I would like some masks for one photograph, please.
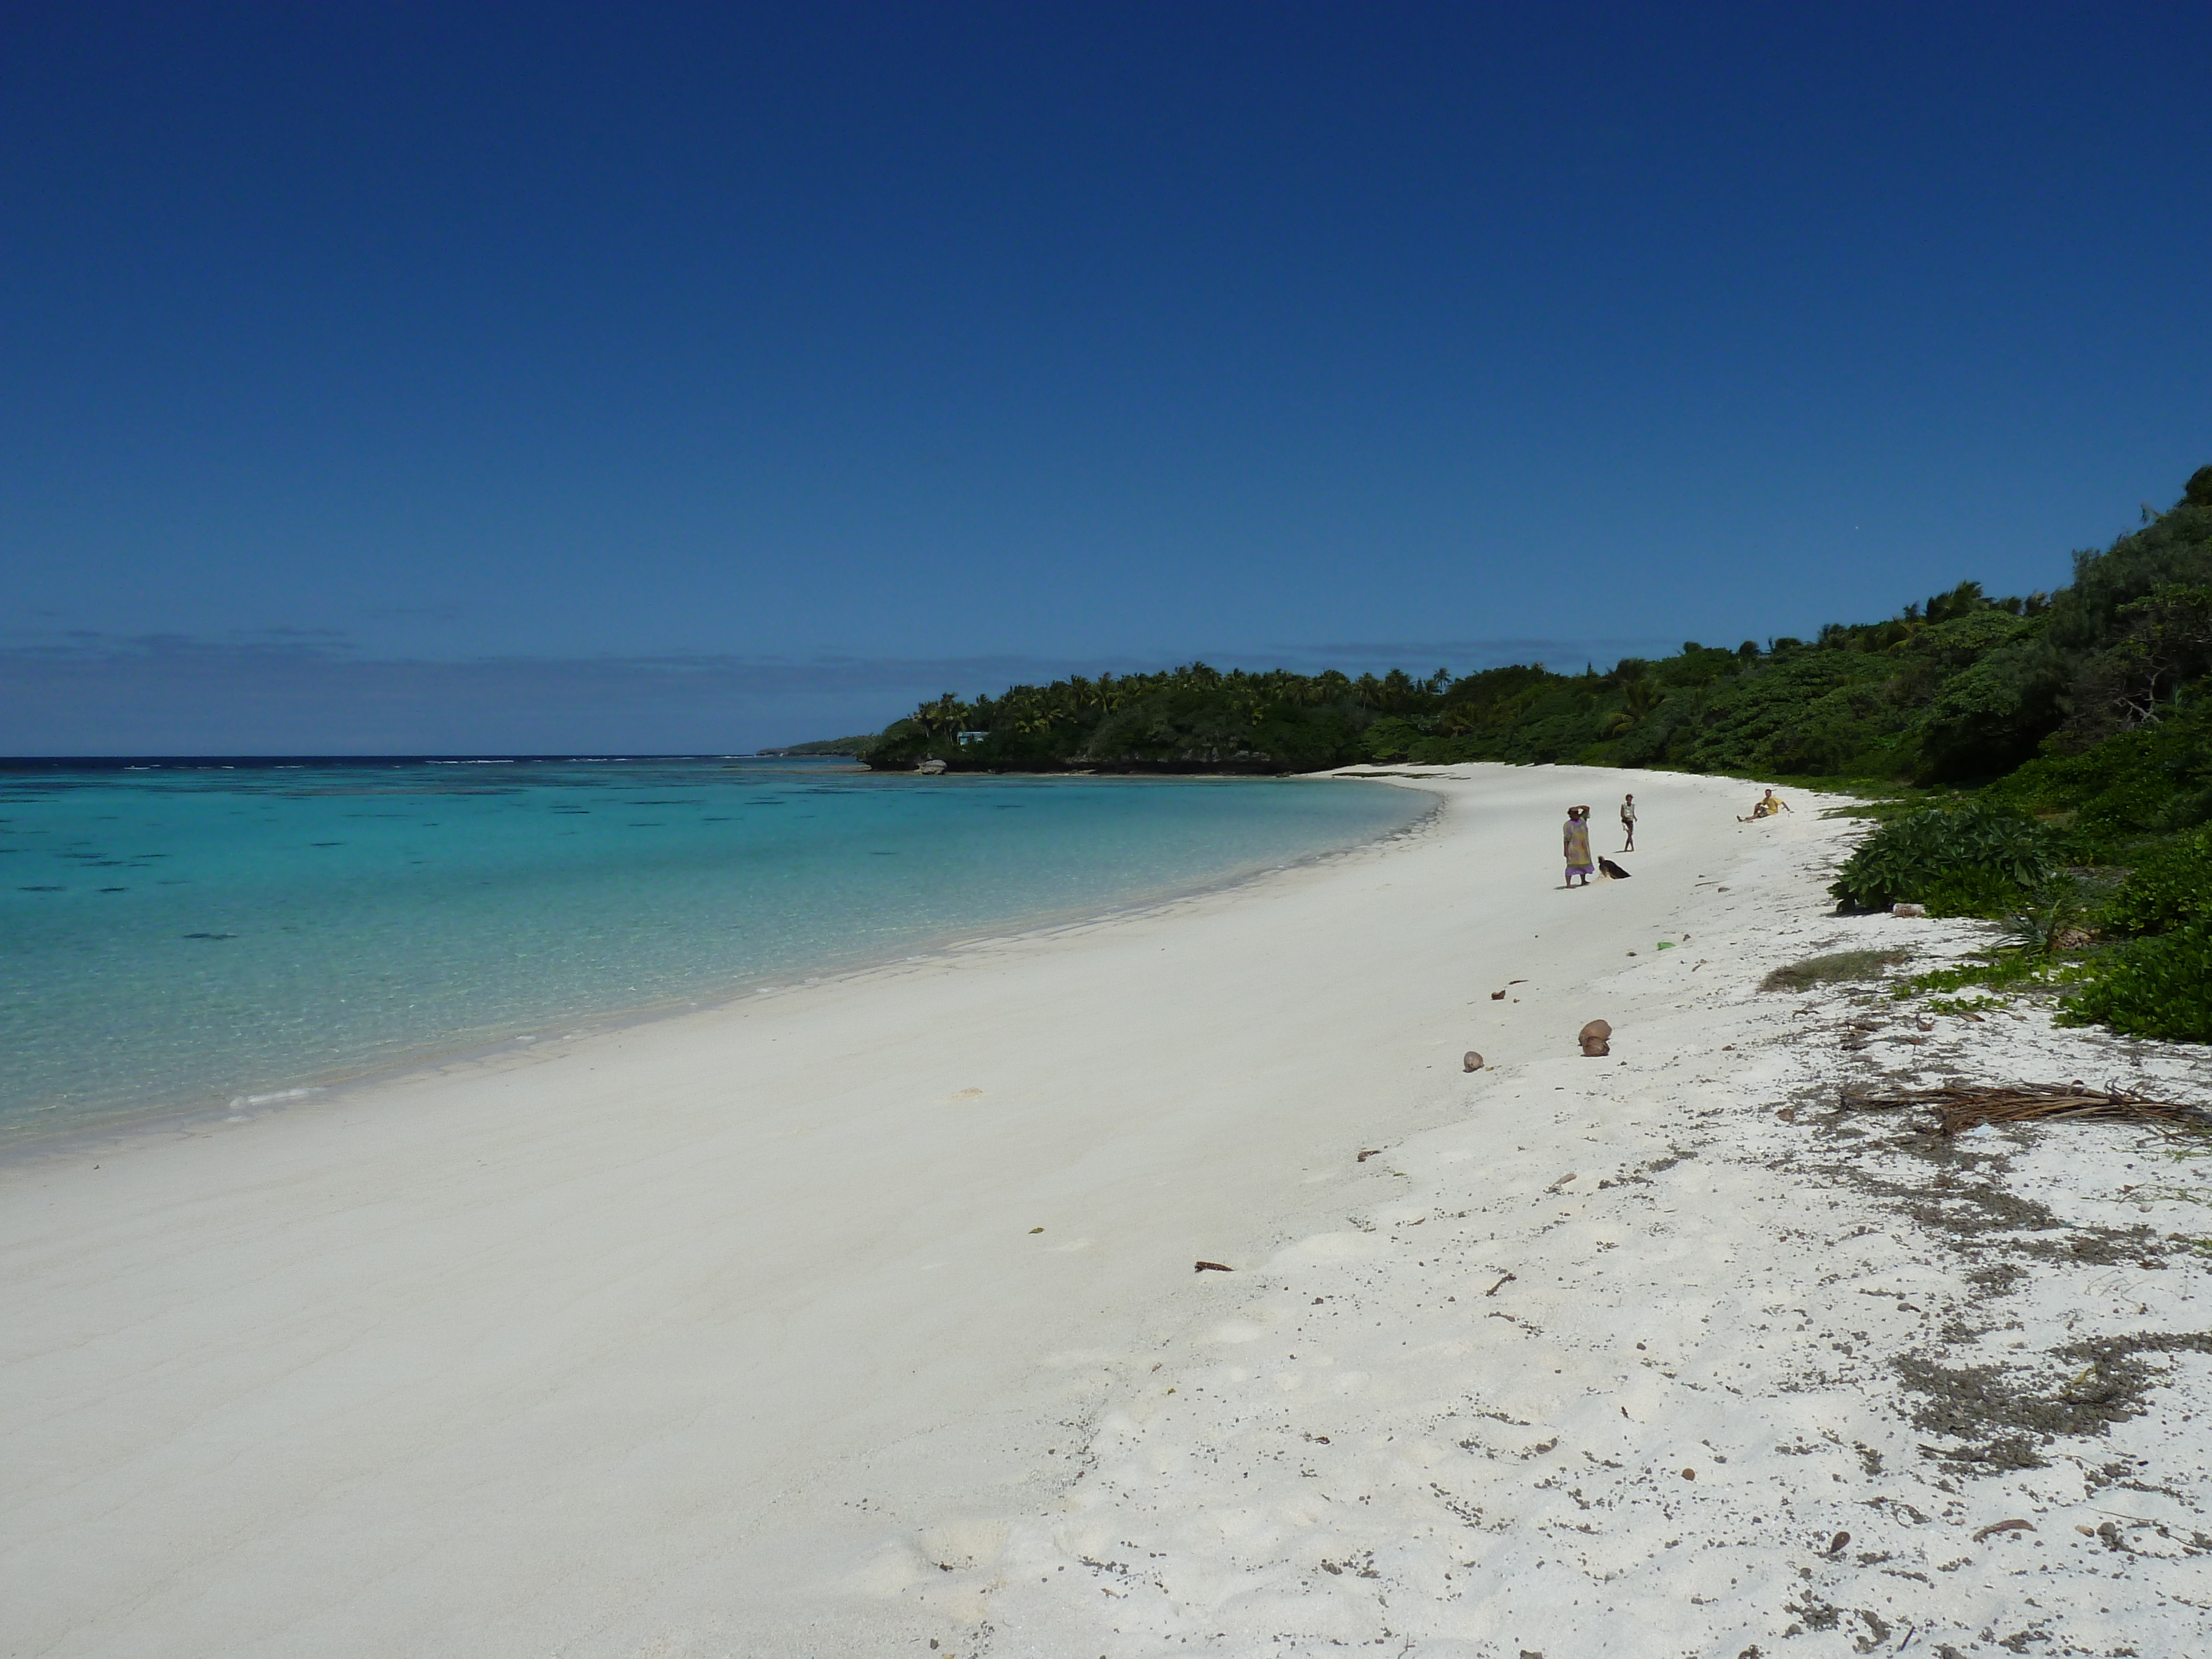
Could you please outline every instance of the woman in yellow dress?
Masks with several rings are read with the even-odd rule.
[[[1576,877],[1580,876],[1580,885],[1587,886],[1595,867],[1590,853],[1587,806],[1576,806],[1569,809],[1563,837],[1568,887],[1577,885]]]

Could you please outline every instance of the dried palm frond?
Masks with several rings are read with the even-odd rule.
[[[2078,1082],[2064,1085],[1960,1085],[1879,1093],[1862,1089],[1846,1089],[1840,1093],[1839,1106],[1849,1110],[1933,1109],[1940,1133],[1949,1136],[1985,1123],[2054,1119],[2114,1119],[2152,1121],[2200,1130],[2212,1129],[2212,1114],[2201,1107],[2153,1100],[2117,1089],[2099,1090]]]

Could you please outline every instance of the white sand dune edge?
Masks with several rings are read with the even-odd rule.
[[[1426,834],[1148,915],[1001,944],[577,1044],[565,1053],[378,1088],[205,1135],[10,1172],[0,1185],[0,1595],[7,1654],[137,1655],[1322,1654],[1515,1655],[2204,1650],[2205,1343],[2203,1181],[2148,1133],[2106,1127],[1979,1135],[1952,1150],[1772,1109],[1848,1069],[2204,1081],[2190,1056],[2000,1018],[1839,1041],[1849,997],[1759,994],[1767,967],[1843,944],[1960,949],[1967,926],[1826,917],[1819,878],[1850,830],[1809,815],[1739,827],[1743,786],[1653,775],[1464,767],[1431,781],[1452,807]],[[1592,799],[1604,848],[1620,787],[1638,790],[1648,844],[1629,883],[1559,891],[1558,810]],[[1613,1056],[1582,1059],[1572,1036],[1593,1015],[1616,1027]]]

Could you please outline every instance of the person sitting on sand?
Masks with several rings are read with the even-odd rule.
[[[1739,823],[1758,821],[1790,810],[1786,802],[1779,799],[1770,787],[1765,792],[1761,800],[1755,804],[1752,813],[1748,818],[1738,818]]]
[[[1587,806],[1575,806],[1569,809],[1563,837],[1566,872],[1566,885],[1571,888],[1577,884],[1576,877],[1581,877],[1579,885],[1587,886],[1595,869],[1589,845]]]
[[[1633,852],[1637,814],[1632,793],[1625,795],[1620,811],[1620,816],[1625,834],[1624,852]]]

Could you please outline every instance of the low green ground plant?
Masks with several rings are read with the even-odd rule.
[[[2196,1042],[2212,1042],[2212,921],[2200,921],[2185,928],[2131,940],[2103,953],[2090,964],[2086,986],[2061,1006],[2060,1022],[2075,1024],[2099,1024],[2130,1036]]]
[[[1901,1000],[1932,993],[1948,994],[1972,988],[1992,989],[2024,989],[2051,980],[2057,970],[2047,961],[2016,950],[1998,950],[1979,957],[1913,975],[1892,989],[1893,998]]]

